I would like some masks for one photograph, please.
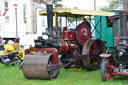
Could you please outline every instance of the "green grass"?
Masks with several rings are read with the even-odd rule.
[[[24,77],[21,70],[18,70],[18,67],[20,66],[10,66],[6,67],[5,65],[0,64],[0,85],[128,85],[128,77],[116,77],[115,80],[111,81],[104,82],[101,80],[100,71],[101,70],[89,72],[83,69],[82,71],[78,72],[73,71],[69,71],[62,69],[61,70],[60,74],[57,79],[53,80],[28,80],[25,78]]]

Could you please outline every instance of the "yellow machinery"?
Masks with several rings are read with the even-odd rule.
[[[20,64],[22,60],[23,60],[25,55],[25,51],[21,50],[22,51],[18,51],[17,48],[16,50],[14,45],[6,44],[4,45],[0,45],[0,62],[3,64],[7,64],[5,65],[9,64],[13,64],[12,65],[16,64]]]

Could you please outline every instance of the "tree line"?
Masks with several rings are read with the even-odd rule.
[[[108,3],[110,4],[106,7],[101,8],[102,11],[106,11],[117,10],[128,10],[128,0],[112,0]]]

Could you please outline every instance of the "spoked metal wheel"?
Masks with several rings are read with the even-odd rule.
[[[97,39],[95,40],[91,39],[89,40],[85,43],[82,51],[82,56],[83,54],[82,60],[84,67],[88,70],[96,70],[100,68],[101,61],[101,57],[99,55],[104,52],[105,52],[105,48],[104,44],[101,40]]]
[[[46,54],[42,53],[35,53],[33,54],[27,55],[24,59],[23,61],[22,70],[25,77],[29,79],[38,79],[49,80],[57,78],[59,74],[60,70],[57,66],[59,66],[54,64],[53,63],[53,54],[51,53],[44,53]]]
[[[113,74],[112,76],[113,71],[111,67],[111,63],[105,58],[102,60],[101,69],[101,76],[103,81],[112,80],[113,80],[114,76]]]

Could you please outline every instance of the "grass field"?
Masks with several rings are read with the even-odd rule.
[[[62,69],[61,70],[60,74],[56,80],[28,80],[25,78],[24,77],[21,70],[18,70],[18,67],[20,66],[10,66],[6,67],[5,65],[0,64],[0,85],[128,85],[128,77],[116,77],[114,81],[110,81],[104,82],[101,80],[100,71],[101,70],[90,72],[89,72],[83,69],[83,70],[79,72],[69,71]]]

